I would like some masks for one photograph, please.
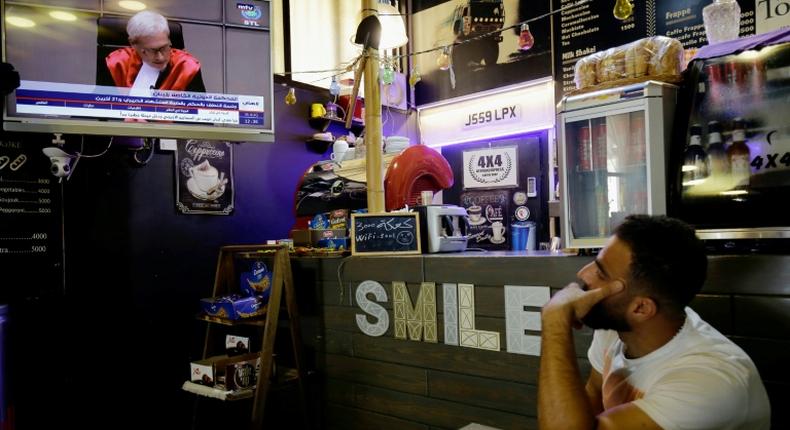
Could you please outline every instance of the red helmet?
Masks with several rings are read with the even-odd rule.
[[[424,145],[416,145],[408,148],[392,160],[386,173],[384,184],[386,200],[386,210],[390,211],[401,208],[407,204],[411,206],[416,205],[417,199],[422,191],[430,190],[436,192],[452,186],[454,181],[454,176],[448,162],[439,152]]]

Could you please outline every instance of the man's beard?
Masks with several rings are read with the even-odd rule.
[[[624,317],[625,313],[625,307],[613,303],[607,306],[603,302],[599,302],[591,308],[589,313],[582,318],[582,322],[587,326],[593,329],[597,329],[614,330],[620,332],[626,332],[631,331],[631,327]]]

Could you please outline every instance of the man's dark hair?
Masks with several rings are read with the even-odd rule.
[[[615,235],[629,246],[632,254],[630,274],[637,287],[638,291],[654,299],[662,310],[679,317],[684,315],[684,309],[701,289],[706,277],[707,269],[707,260],[703,242],[696,237],[694,229],[683,221],[665,216],[632,215],[626,217],[625,221],[616,228]]]

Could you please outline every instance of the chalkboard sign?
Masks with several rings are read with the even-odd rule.
[[[351,231],[352,244],[351,245],[352,255],[381,255],[404,254],[421,254],[419,223],[419,215],[415,213],[387,213],[383,214],[352,214]]]
[[[53,141],[60,140],[60,135],[53,140],[53,135],[41,134],[18,134],[2,132],[0,136],[0,266],[3,278],[0,282],[0,303],[15,302],[29,297],[56,296],[62,294],[63,282],[62,186],[50,171],[50,161],[42,152],[43,147],[54,146]]]

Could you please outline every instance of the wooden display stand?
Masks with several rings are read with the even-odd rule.
[[[218,259],[213,292],[214,298],[238,291],[238,278],[234,260],[236,256],[272,258],[272,285],[265,317],[250,319],[231,320],[201,315],[197,318],[209,323],[206,329],[203,358],[209,357],[215,330],[217,324],[236,326],[240,325],[257,326],[263,330],[262,342],[260,352],[260,370],[255,389],[236,392],[226,392],[186,382],[183,389],[197,394],[229,400],[237,400],[254,396],[250,423],[252,429],[264,428],[264,417],[267,395],[272,385],[288,382],[297,382],[303,417],[307,417],[304,381],[304,370],[300,328],[289,255],[287,245],[232,245],[221,247]],[[292,347],[296,368],[281,372],[274,382],[271,377],[274,361],[274,347],[283,292],[285,296],[286,310],[288,316]]]

